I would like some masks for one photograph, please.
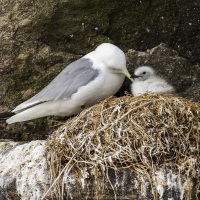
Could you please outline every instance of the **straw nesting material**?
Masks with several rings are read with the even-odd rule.
[[[164,167],[169,167],[184,174],[189,173],[191,178],[197,176],[198,167],[200,163],[199,157],[200,131],[200,103],[191,101],[183,98],[168,94],[149,94],[133,97],[128,95],[119,98],[113,97],[107,99],[98,104],[83,111],[77,116],[66,121],[47,141],[47,149],[51,156],[51,169],[54,169],[54,180],[65,166],[65,171],[72,172],[79,171],[82,167],[93,170],[93,176],[98,176],[103,173],[108,168],[112,168],[115,170],[119,170],[123,168],[130,168],[144,174],[153,169]]]

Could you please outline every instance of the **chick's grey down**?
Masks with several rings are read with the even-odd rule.
[[[33,119],[51,115],[60,116],[72,116],[82,111],[83,107],[89,107],[114,94],[119,90],[126,76],[130,79],[130,75],[127,70],[125,54],[117,46],[107,43],[103,43],[96,48],[95,50],[67,66],[53,81],[37,94],[28,100],[19,105],[14,110],[10,111],[15,114],[5,121],[9,124]]]
[[[164,79],[157,75],[156,75],[155,71],[152,67],[146,66],[141,66],[136,69],[133,76],[135,80],[131,85],[131,91],[134,97],[145,93],[175,93],[175,88]]]

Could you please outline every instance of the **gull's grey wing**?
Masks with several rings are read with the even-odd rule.
[[[91,60],[86,58],[82,58],[72,63],[68,66],[62,71],[42,90],[37,94],[28,100],[24,102],[18,106],[12,111],[18,111],[24,109],[46,101],[52,100],[56,100],[68,97],[77,92],[79,88],[86,85],[97,77],[99,73],[99,71],[93,68],[92,67],[93,64]]]

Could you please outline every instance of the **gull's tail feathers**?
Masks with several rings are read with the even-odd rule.
[[[5,121],[9,124],[10,124],[18,122],[22,122],[43,117],[54,115],[62,116],[62,114],[59,114],[60,109],[62,112],[68,109],[65,109],[65,105],[63,105],[63,101],[65,102],[66,100],[59,101],[59,100],[57,101],[50,101],[39,104],[22,111],[12,116]]]
[[[5,120],[15,115],[15,113],[10,111],[6,112],[0,113],[0,120]]]

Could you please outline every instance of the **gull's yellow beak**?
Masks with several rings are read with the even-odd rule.
[[[132,79],[130,73],[128,71],[124,71],[126,72],[124,73],[127,78],[133,82],[134,82],[134,81],[133,77]]]

